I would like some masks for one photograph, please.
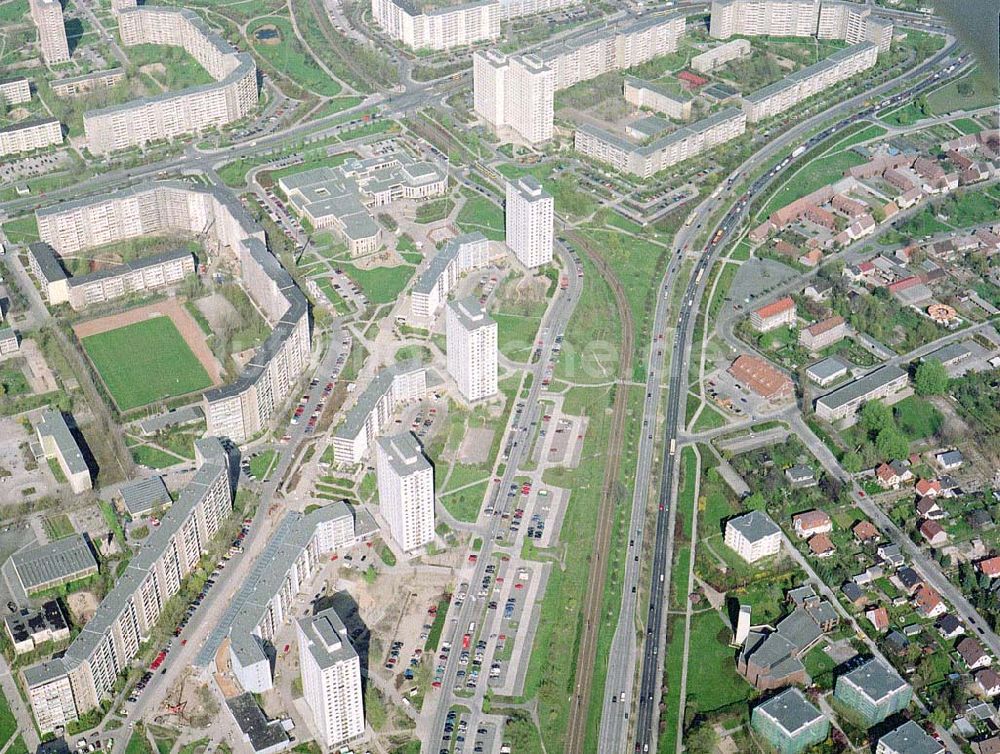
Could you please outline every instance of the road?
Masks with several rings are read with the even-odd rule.
[[[673,501],[675,446],[685,405],[683,388],[687,378],[687,365],[693,334],[689,324],[697,312],[707,281],[704,273],[738,232],[754,199],[759,196],[780,176],[790,160],[786,160],[777,167],[755,180],[712,230],[717,231],[695,268],[685,290],[673,346],[674,352],[667,389],[667,414],[665,426],[665,449],[660,489],[660,501]],[[639,689],[638,711],[635,722],[635,750],[639,752],[655,751],[657,742],[659,701],[662,666],[660,651],[665,634],[664,605],[670,580],[670,546],[674,505],[664,505],[657,514],[656,535],[652,555],[651,583]],[[843,119],[803,142],[808,149],[845,127],[914,96],[948,76],[944,71],[956,53],[956,44],[950,43],[941,51],[912,71],[829,109],[786,132],[757,153],[747,164],[754,170],[820,123],[838,117]],[[865,108],[846,117],[841,117],[869,99],[898,85],[901,79],[915,80],[928,75],[876,107]],[[951,76],[961,73],[965,65],[954,65]],[[727,182],[731,186],[743,168],[741,166]]]

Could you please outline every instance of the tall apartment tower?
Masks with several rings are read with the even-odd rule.
[[[48,66],[69,61],[70,55],[63,16],[63,12],[60,0],[30,0],[30,9],[32,18],[38,30],[39,42],[43,59]]]
[[[341,619],[332,607],[314,615],[295,621],[300,662],[303,696],[312,714],[315,727],[327,748],[332,749],[362,735],[365,728],[359,656],[349,641],[348,633]]]
[[[554,199],[533,176],[527,175],[506,184],[506,243],[521,263],[530,268],[539,267],[552,261],[553,248]]]
[[[473,57],[474,111],[502,137],[513,137],[531,144],[538,144],[550,140],[553,133],[555,73],[550,66],[534,55],[508,56],[497,50],[475,52]]]
[[[401,549],[408,552],[418,548],[433,540],[435,532],[434,513],[434,483],[433,468],[425,456],[419,443],[411,432],[376,438],[376,470],[380,513],[389,526],[391,535]]]
[[[454,378],[460,391],[467,401],[472,402],[492,396],[498,392],[498,326],[496,321],[489,316],[476,297],[471,297],[448,303],[446,315],[446,344],[448,373]]]

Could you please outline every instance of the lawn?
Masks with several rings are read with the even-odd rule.
[[[734,651],[728,646],[732,636],[731,628],[727,627],[718,612],[713,610],[692,615],[689,644],[687,695],[687,704],[693,712],[706,713],[746,700],[753,689],[735,670]]]
[[[246,36],[255,52],[263,58],[282,74],[304,88],[322,96],[337,96],[341,90],[340,84],[323,71],[317,64],[314,58],[306,51],[295,37],[290,21],[286,18],[270,16],[256,20],[248,27]],[[280,37],[279,44],[267,44],[253,36],[260,28],[271,25],[276,28]]]
[[[153,753],[142,730],[135,730],[132,734],[124,750],[124,754],[153,754]]]
[[[75,533],[75,529],[67,514],[60,513],[45,518],[43,522],[43,528],[50,539],[54,540],[63,538],[71,535]]]
[[[439,221],[445,219],[454,207],[454,202],[451,198],[445,197],[417,205],[415,215],[415,222],[422,224],[427,224]]]
[[[182,462],[184,460],[179,458],[154,447],[144,445],[140,445],[131,449],[131,454],[133,459],[137,464],[145,466],[152,469],[158,469],[167,468]]]
[[[473,232],[478,231],[491,240],[503,241],[505,237],[505,223],[502,209],[483,197],[474,196],[466,199],[456,218],[456,222],[460,229],[466,232]]]
[[[503,355],[512,360],[520,362],[527,362],[531,354],[541,320],[541,316],[536,316],[497,312],[491,315],[498,322],[498,348]]]
[[[82,345],[119,409],[124,411],[168,398],[184,395],[210,387],[212,383],[207,373],[170,319],[164,315],[110,331],[82,338]]]
[[[845,151],[814,159],[793,175],[771,198],[766,205],[760,216],[766,216],[794,201],[822,187],[840,179],[847,169],[864,163],[865,159],[853,151]]]
[[[440,501],[454,518],[460,521],[475,522],[478,516],[489,484],[489,480],[485,480],[479,483],[465,488],[459,491],[439,496]],[[482,473],[478,471],[477,476]]]
[[[0,745],[6,743],[17,731],[17,723],[15,718],[4,695],[0,692]]]
[[[900,429],[907,437],[910,442],[932,436],[937,433],[943,422],[943,416],[930,402],[914,395],[904,399],[894,406],[893,410]]]
[[[928,108],[933,114],[942,114],[959,110],[972,110],[985,107],[995,106],[997,94],[997,85],[995,80],[991,80],[984,68],[978,68],[965,77],[950,83],[931,93],[926,97]],[[972,84],[964,95],[959,90],[960,83],[964,90],[966,81]]]
[[[401,265],[393,267],[377,267],[369,269],[362,269],[346,263],[343,267],[346,274],[360,286],[370,302],[377,305],[394,302],[406,286],[415,271],[415,267],[407,265]]]
[[[716,429],[725,425],[726,421],[725,417],[716,410],[711,405],[706,404],[694,425],[693,431],[698,432]]]
[[[36,220],[33,214],[28,214],[3,223],[3,228],[4,232],[11,244],[26,244],[38,241],[40,237]]]
[[[250,459],[250,473],[256,480],[262,480],[266,478],[272,469],[277,458],[277,451],[273,450],[264,450],[259,453]]]
[[[975,121],[969,118],[962,118],[951,121],[951,125],[958,129],[964,134],[975,134],[982,130],[982,127]]]

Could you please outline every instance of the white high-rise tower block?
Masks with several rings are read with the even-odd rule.
[[[530,269],[547,264],[552,261],[553,243],[554,202],[552,195],[548,193],[534,177],[527,175],[506,184],[506,242],[520,262]]]
[[[402,550],[411,551],[433,540],[435,532],[433,467],[425,456],[419,443],[411,432],[376,438],[376,468],[380,513],[388,524],[391,535]]]
[[[472,296],[461,300],[448,303],[446,315],[446,344],[448,372],[455,380],[462,395],[471,403],[495,395],[498,390],[498,324],[486,312],[476,297]]]
[[[62,6],[60,0],[30,0],[30,12],[38,31],[40,48],[43,59],[47,66],[69,61],[70,57]]]
[[[348,633],[341,619],[332,607],[312,616],[297,620],[296,625],[303,696],[312,714],[315,727],[327,748],[333,748],[362,735],[366,731],[363,704],[359,655],[349,641]]]

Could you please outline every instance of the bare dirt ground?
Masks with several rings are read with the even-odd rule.
[[[240,321],[240,315],[228,300],[222,294],[214,293],[197,300],[195,304],[208,321],[213,331],[219,331],[230,321]]]
[[[462,463],[472,464],[485,463],[488,458],[494,434],[494,430],[482,428],[473,428],[468,430],[459,449],[457,460]]]
[[[164,301],[120,313],[83,322],[73,327],[74,332],[79,339],[117,329],[158,316],[169,317],[208,374],[214,385],[219,385],[222,381],[220,368],[206,342],[201,328],[191,315],[185,310],[181,299],[171,298]]]
[[[70,612],[72,621],[76,625],[82,625],[90,621],[96,611],[99,602],[94,594],[88,591],[80,591],[69,594],[66,599],[67,605]]]
[[[34,393],[39,394],[56,390],[58,386],[54,375],[36,342],[29,337],[21,342],[20,354],[25,360],[25,367],[23,371]]]

